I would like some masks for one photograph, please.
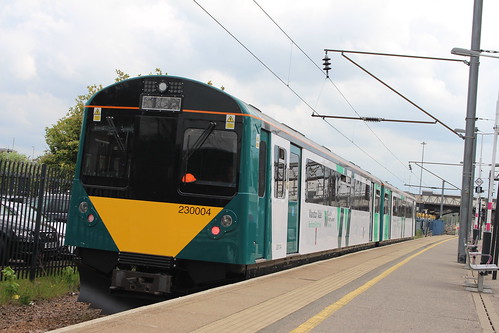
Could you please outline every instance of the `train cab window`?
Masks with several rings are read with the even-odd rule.
[[[135,130],[134,125],[134,117],[125,112],[120,114],[115,111],[110,111],[106,110],[101,121],[93,121],[87,127],[82,166],[82,180],[85,185],[92,185],[105,186],[117,188],[125,188],[129,184],[131,164],[131,147],[133,143],[134,134]]]
[[[275,198],[285,198],[286,182],[286,175],[285,173],[287,165],[286,150],[278,146],[275,146],[274,153],[274,188],[275,186],[274,195]]]
[[[210,124],[207,128],[203,129],[195,128],[189,128],[185,130],[184,135],[181,167],[180,188],[183,193],[191,193],[211,195],[231,196],[235,194],[237,182],[237,135],[235,131],[219,130],[215,130],[214,125]]]

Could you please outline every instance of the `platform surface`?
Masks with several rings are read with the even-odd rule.
[[[448,235],[428,237],[367,250],[226,286],[196,294],[127,311],[54,331],[59,332],[221,332],[344,332],[492,332],[499,329],[499,282],[486,275],[484,284],[492,293],[479,293],[466,290],[465,284],[476,283],[476,278],[457,261],[458,237]]]

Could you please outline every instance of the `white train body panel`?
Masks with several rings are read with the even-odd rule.
[[[373,234],[382,235],[382,230],[373,233],[373,228],[381,228],[380,222],[374,223],[375,216],[375,184],[380,184],[378,180],[347,167],[336,165],[334,158],[330,159],[301,147],[300,154],[299,209],[289,205],[290,199],[289,193],[290,187],[289,172],[292,143],[288,140],[272,132],[270,136],[271,184],[272,197],[271,202],[272,209],[271,216],[271,260],[281,259],[291,255],[303,255],[380,241],[373,239]],[[322,192],[325,197],[326,185],[323,181],[323,188],[313,183],[307,183],[308,163],[314,164],[336,174],[338,182],[348,184],[345,188],[335,183],[337,196],[350,196],[346,204],[328,205],[325,201],[321,203],[311,202],[309,196]],[[394,210],[394,198],[409,203],[414,212],[413,202],[414,198],[405,198],[406,193],[394,190],[390,185],[387,190],[390,199],[384,202],[389,203],[389,228],[388,240],[414,236],[414,217],[398,216],[391,214]],[[354,199],[354,187],[359,184],[363,185],[361,195],[365,196],[363,209],[356,209],[351,206]],[[298,239],[290,240],[288,224],[289,216],[294,216],[299,213],[298,232]],[[287,248],[290,242],[298,243],[297,252],[288,253]],[[284,177],[285,187],[278,189],[276,183],[276,177]],[[282,171],[277,164],[283,164],[286,175],[282,176]],[[385,185],[377,185],[380,189]]]

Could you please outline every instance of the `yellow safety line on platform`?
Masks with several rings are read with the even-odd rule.
[[[245,309],[239,311],[228,316],[210,323],[193,331],[197,333],[206,332],[228,333],[237,332],[255,332],[268,326],[326,295],[345,286],[349,283],[382,266],[420,249],[426,242],[433,243],[435,239],[429,238],[428,239],[416,240],[403,245],[403,247],[390,252],[379,257],[376,256],[368,261],[333,274],[309,284],[297,288],[286,293]],[[246,281],[249,284],[257,283],[258,279]],[[274,275],[263,276],[262,279],[271,279]],[[315,264],[327,265],[329,261]],[[296,269],[310,269],[303,266]],[[392,250],[399,245],[394,244]],[[341,258],[331,259],[331,262]],[[448,240],[456,238],[453,237]]]
[[[391,267],[376,277],[372,279],[360,287],[346,295],[336,302],[330,305],[295,329],[290,332],[292,333],[302,333],[309,332],[333,314],[355,298],[363,293],[380,281],[385,278],[399,268],[406,264],[413,259],[418,256],[434,247],[455,238],[451,238],[439,242],[432,245],[410,256],[399,263]]]

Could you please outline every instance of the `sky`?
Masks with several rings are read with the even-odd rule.
[[[442,180],[431,173],[446,179],[446,188],[461,187],[462,167],[447,164],[459,164],[463,159],[464,141],[442,125],[330,119],[326,122],[312,114],[425,121],[433,120],[337,53],[331,53],[330,81],[321,70],[325,49],[332,49],[399,54],[469,60],[449,53],[453,47],[471,48],[473,0],[352,0],[306,1],[284,0],[205,0],[187,1],[165,0],[111,0],[105,1],[1,0],[0,9],[0,148],[9,148],[32,157],[42,155],[48,148],[45,142],[45,129],[64,117],[79,95],[87,94],[87,86],[95,84],[106,86],[114,82],[117,69],[134,76],[153,72],[157,67],[171,75],[181,76],[224,87],[226,92],[258,108],[383,180],[412,193],[419,193],[420,189],[441,193]],[[406,58],[349,54],[350,58],[451,128],[465,128],[469,67],[462,62],[410,59]],[[499,88],[499,60],[480,57],[476,125],[480,132],[477,150],[477,162],[482,151],[483,168],[481,178],[488,178],[492,156],[492,134]],[[499,50],[499,19],[499,1],[483,0],[481,49]],[[430,173],[413,163],[422,161]],[[460,195],[459,191],[446,190],[447,194]]]

